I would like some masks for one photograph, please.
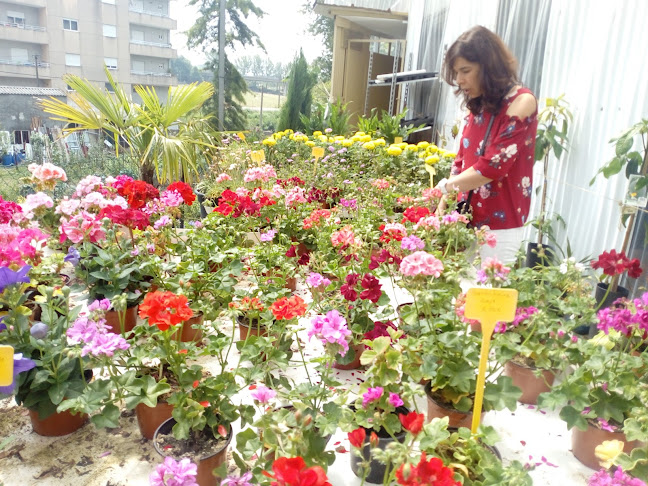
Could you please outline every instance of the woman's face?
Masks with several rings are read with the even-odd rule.
[[[481,96],[482,92],[480,80],[480,68],[479,63],[471,62],[462,57],[457,57],[453,66],[453,70],[455,82],[468,98],[475,98]]]

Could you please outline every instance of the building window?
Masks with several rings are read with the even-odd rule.
[[[7,19],[8,23],[17,25],[24,26],[24,13],[15,11],[9,11],[11,10],[7,11]]]
[[[107,37],[115,37],[117,36],[116,27],[115,25],[104,24],[103,27],[103,35]]]
[[[67,66],[81,66],[80,55],[78,54],[67,54],[66,52],[65,58],[65,62]]]
[[[23,63],[28,63],[30,59],[29,58],[29,53],[27,49],[17,48],[10,48],[11,60]]]
[[[105,87],[106,91],[110,93],[114,93],[115,92],[110,82],[105,82]]]
[[[63,26],[64,30],[73,31],[78,31],[78,24],[77,20],[65,19],[63,19]]]
[[[29,136],[29,131],[25,130],[17,130],[15,131],[14,132],[14,143],[23,145],[29,143],[30,143]]]
[[[112,4],[114,5],[116,3],[115,0],[102,0],[102,3]]]
[[[67,83],[66,88],[68,92],[71,92],[76,91],[68,84]]]
[[[117,69],[117,58],[111,58],[105,57],[104,60],[105,64],[108,69],[115,70]]]

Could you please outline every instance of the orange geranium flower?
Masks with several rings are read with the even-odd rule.
[[[283,297],[274,302],[270,307],[275,319],[280,320],[282,319],[289,320],[299,316],[303,316],[305,313],[307,308],[303,299],[298,296],[291,297]]]
[[[160,330],[165,331],[171,326],[176,325],[189,319],[193,316],[193,311],[189,308],[187,296],[181,295],[177,295],[172,292],[166,291],[156,291],[147,294],[139,307],[139,316],[144,319],[147,319],[150,326],[156,325]]]

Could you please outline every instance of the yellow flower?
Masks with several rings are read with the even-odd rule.
[[[354,134],[356,136],[357,136],[361,137],[365,135],[365,132],[361,131],[359,131]]]
[[[419,148],[425,149],[426,148],[430,145],[430,143],[426,141],[422,141],[418,143],[417,146]]]
[[[405,142],[400,142],[402,143],[394,144],[403,150],[409,145]]]
[[[418,149],[417,145],[413,144],[407,144],[407,146],[405,148],[406,150],[411,151],[417,151]]]
[[[393,156],[397,156],[401,155],[402,151],[402,149],[396,145],[392,145],[386,149],[388,154]]]
[[[246,140],[245,136],[243,132],[238,132],[237,135],[242,141],[245,141]]]
[[[376,144],[372,141],[368,141],[368,142],[363,143],[362,147],[368,150],[372,150],[375,149]]]
[[[342,144],[344,147],[348,147],[353,145],[354,141],[355,140],[349,139],[344,139],[342,140]]]
[[[272,138],[268,138],[263,140],[262,144],[268,146],[273,146],[276,144],[276,140]]]
[[[439,162],[440,159],[438,155],[431,155],[425,158],[425,163],[429,165],[433,165]]]
[[[327,143],[328,141],[328,137],[325,135],[320,134],[318,137],[321,142]]]
[[[439,151],[438,147],[434,144],[430,144],[426,149],[428,153],[433,154],[437,153]]]
[[[322,132],[318,130],[319,131],[314,131],[313,133],[313,137],[318,137],[322,135]]]
[[[375,140],[374,141],[375,145],[378,146],[385,146],[386,144],[385,140],[383,138],[379,138]]]
[[[372,140],[371,136],[369,135],[362,135],[360,139],[360,141],[364,143],[364,142],[368,142]]]
[[[334,139],[336,141],[340,141],[345,140],[345,137],[341,135],[337,135],[339,136],[335,136]]]
[[[444,156],[449,158],[454,159],[457,157],[457,153],[456,152],[452,152],[446,151],[448,152],[445,152]]]
[[[619,440],[612,440],[610,441],[604,441],[595,448],[595,454],[601,467],[608,469],[612,466],[617,456],[623,452],[624,443]]]
[[[296,138],[294,134],[292,133],[291,133],[288,138],[291,140],[296,140]]]
[[[314,147],[316,145],[315,142],[311,141],[306,141],[305,144],[310,147]]]

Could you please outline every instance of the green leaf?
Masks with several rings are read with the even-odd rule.
[[[563,407],[559,414],[561,419],[566,422],[569,429],[576,427],[583,431],[587,430],[588,425],[587,420],[580,411],[569,405]]]
[[[605,178],[608,178],[620,172],[624,164],[624,160],[618,157],[614,157],[606,166],[604,166],[601,170]]]
[[[115,428],[119,427],[120,409],[113,404],[107,404],[104,408],[101,414],[98,414],[91,417],[91,422],[96,426],[100,428]]]
[[[616,143],[615,150],[616,156],[621,156],[627,153],[632,147],[634,141],[632,136],[622,136]]]
[[[514,385],[512,379],[509,377],[500,375],[498,378],[496,383],[487,383],[485,389],[484,400],[490,403],[495,410],[502,410],[506,408],[511,410],[515,410],[518,400],[522,393],[521,389]]]
[[[58,405],[63,399],[65,395],[67,388],[67,384],[63,383],[57,383],[48,389],[48,394],[52,403]]]

